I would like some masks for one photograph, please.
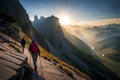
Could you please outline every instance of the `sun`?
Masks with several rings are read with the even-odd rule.
[[[68,25],[70,22],[70,20],[68,16],[61,16],[60,19],[60,24],[63,25]]]

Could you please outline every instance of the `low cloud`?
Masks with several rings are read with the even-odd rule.
[[[110,24],[116,23],[114,24],[120,24],[120,18],[114,18],[110,19],[106,19],[93,21],[85,22],[79,25],[84,26],[90,27],[91,25],[91,27],[94,26],[98,26]]]

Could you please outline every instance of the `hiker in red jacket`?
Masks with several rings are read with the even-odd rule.
[[[39,55],[40,57],[40,51],[36,42],[33,40],[30,45],[29,48],[29,50],[32,56],[34,65],[34,70],[37,71],[37,67],[36,64],[38,56]]]

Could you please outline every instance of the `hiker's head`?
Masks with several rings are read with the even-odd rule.
[[[35,42],[35,40],[32,40],[32,42]]]

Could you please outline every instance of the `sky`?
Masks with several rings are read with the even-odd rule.
[[[62,15],[66,15],[69,16],[70,20],[72,24],[88,21],[92,21],[104,19],[115,18],[120,18],[120,0],[20,0],[21,3],[26,10],[31,20],[35,19],[34,18],[34,15],[38,15],[39,17],[41,16],[48,17],[52,15],[53,15],[60,18]]]

